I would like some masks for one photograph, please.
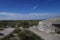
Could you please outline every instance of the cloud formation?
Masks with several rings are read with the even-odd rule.
[[[32,13],[24,14],[18,13],[20,14],[16,13],[12,13],[4,12],[0,12],[0,20],[34,20],[45,19],[54,17],[59,16],[60,16],[60,15],[59,15],[55,13]]]
[[[39,7],[35,6],[32,8],[34,10],[38,8]]]

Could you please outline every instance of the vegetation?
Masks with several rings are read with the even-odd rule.
[[[25,29],[22,30],[17,28],[14,32],[1,40],[11,40],[12,36],[14,38],[14,40],[17,40],[17,39],[15,39],[14,37],[16,37],[13,34],[18,34],[18,36],[17,36],[19,38],[19,40],[44,40],[41,37],[37,36],[37,35],[30,31]],[[19,31],[18,33],[17,31]],[[16,30],[18,30],[16,31]],[[17,32],[17,33],[16,32]]]
[[[44,40],[42,38],[36,35],[30,31],[26,30],[23,31],[19,33],[20,40]]]
[[[2,39],[0,40],[10,40],[11,35],[7,35],[9,36],[5,37]]]
[[[58,34],[60,34],[60,24],[53,24],[56,28],[55,32]]]
[[[54,31],[58,34],[60,34],[60,30],[56,30]]]
[[[58,34],[60,34],[60,31],[55,32]]]
[[[4,20],[0,21],[0,28],[3,27],[16,27],[17,24],[17,27],[23,26],[24,28],[27,27],[28,28],[33,26],[33,25],[37,26],[39,21],[40,20]]]

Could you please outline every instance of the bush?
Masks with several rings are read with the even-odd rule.
[[[40,37],[39,37],[30,31],[26,30],[24,30],[24,31],[19,33],[19,36],[21,40],[44,40]]]

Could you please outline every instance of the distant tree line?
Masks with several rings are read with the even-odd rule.
[[[0,23],[0,28],[3,27],[8,27],[6,26],[11,27],[16,27],[17,24],[17,27],[21,27],[21,26],[25,28],[25,27],[29,28],[27,27],[32,27],[33,25],[37,26],[39,21],[41,20],[1,20]]]

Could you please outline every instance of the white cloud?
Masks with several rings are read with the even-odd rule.
[[[37,6],[33,6],[32,10],[33,9],[34,10],[38,8]]]
[[[16,13],[12,13],[4,12],[0,12],[0,20],[35,20],[40,19],[49,18],[53,17],[60,16],[60,15],[59,15],[55,13],[35,13],[23,14],[19,13],[21,14]]]

